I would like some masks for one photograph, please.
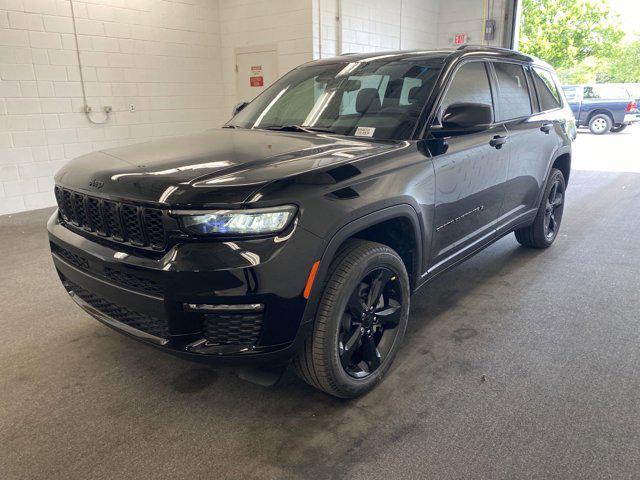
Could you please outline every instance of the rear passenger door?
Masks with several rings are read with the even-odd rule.
[[[499,217],[499,229],[507,229],[527,219],[537,207],[537,202],[541,186],[545,179],[548,164],[553,151],[557,147],[555,129],[560,127],[552,114],[548,115],[540,110],[532,81],[527,75],[525,66],[518,63],[495,61],[491,63],[497,88],[496,112],[498,120],[506,127],[509,137],[509,159],[504,200]]]
[[[490,144],[497,137],[505,138],[507,134],[504,125],[493,125],[485,130],[458,134],[451,136],[442,135],[447,145],[446,152],[433,157],[436,182],[433,243],[430,273],[436,273],[468,254],[491,238],[495,232],[497,219],[503,199],[508,160],[508,142],[497,147]],[[455,72],[439,108],[439,116],[453,103],[478,103],[493,105],[493,97],[486,63],[482,61],[473,61],[464,64]],[[433,136],[439,136],[437,122],[431,129]]]

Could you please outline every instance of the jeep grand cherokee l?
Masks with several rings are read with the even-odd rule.
[[[525,247],[546,248],[554,242],[562,219],[565,189],[570,174],[572,116],[552,70],[546,63],[510,50],[468,47],[454,51],[406,52],[348,55],[307,63],[285,75],[249,104],[239,106],[233,118],[220,129],[97,152],[75,159],[57,173],[55,191],[59,208],[47,223],[54,264],[67,291],[84,310],[108,326],[144,342],[193,360],[264,367],[291,363],[302,378],[310,384],[340,398],[360,395],[382,380],[397,353],[407,324],[411,294],[441,273],[512,231]]]

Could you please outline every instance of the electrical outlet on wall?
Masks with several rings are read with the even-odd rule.
[[[130,112],[134,112],[136,109],[135,105],[131,103],[128,106],[128,108]]]

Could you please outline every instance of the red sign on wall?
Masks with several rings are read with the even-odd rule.
[[[454,37],[454,44],[457,45],[461,45],[465,43],[466,43],[466,34],[464,33],[460,33],[462,34],[455,34]]]
[[[262,74],[262,65],[255,65],[251,67],[251,76],[249,77],[250,81],[250,87],[264,87],[264,78]]]

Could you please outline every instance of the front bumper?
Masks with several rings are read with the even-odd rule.
[[[47,224],[53,261],[64,286],[77,304],[99,321],[121,332],[146,343],[193,360],[227,364],[266,364],[284,362],[294,355],[300,343],[310,329],[313,312],[302,293],[314,261],[320,257],[325,244],[320,238],[294,224],[286,240],[264,239],[186,243],[173,246],[165,253],[151,254],[115,244],[101,243],[62,224],[56,211]],[[189,305],[232,305],[224,311],[191,311]],[[248,312],[240,305],[257,304],[262,306],[259,311]]]
[[[625,124],[630,124],[638,122],[640,122],[640,113],[634,113],[630,114],[625,114],[623,122]]]

